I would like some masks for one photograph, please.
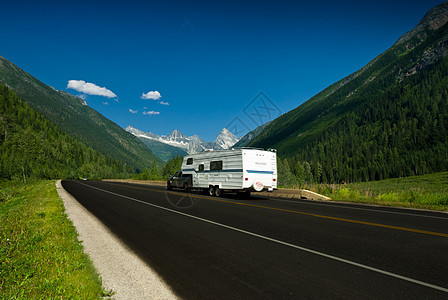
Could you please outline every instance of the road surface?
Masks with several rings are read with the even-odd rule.
[[[187,299],[281,299],[290,298],[425,299],[448,299],[448,215],[443,213],[298,200],[276,199],[257,197],[242,199],[229,195],[222,198],[210,197],[197,193],[185,193],[181,191],[167,191],[162,187],[106,182],[64,180],[61,185],[86,208],[107,226],[146,262],[159,273],[180,297]]]

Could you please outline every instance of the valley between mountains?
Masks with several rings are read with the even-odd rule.
[[[326,75],[315,70],[322,59],[330,72],[333,65],[351,64],[358,48],[353,46],[340,57],[334,54],[348,32],[372,46],[376,40],[362,31],[367,11],[381,21],[384,13],[397,25],[420,3],[385,1],[351,3],[247,2],[168,3],[164,2],[100,3],[94,0],[88,3],[42,2],[17,6],[14,0],[4,4],[0,73],[0,299],[68,298],[83,299],[127,298],[131,295],[107,285],[88,256],[56,190],[55,182],[61,180],[63,187],[83,209],[80,217],[91,217],[119,240],[112,248],[107,241],[94,245],[103,259],[107,251],[130,251],[145,268],[152,268],[169,292],[165,298],[248,299],[346,298],[361,299],[443,299],[447,298],[448,200],[448,2],[433,1],[435,6],[420,12],[410,27],[394,36],[391,42],[348,71],[304,97],[297,90],[308,90],[309,79],[321,80]],[[187,170],[209,176],[232,178],[230,171],[263,174],[284,192],[280,198],[271,193],[248,195],[258,187],[267,189],[259,180],[237,192],[212,182],[202,191],[186,184],[195,174],[176,173],[177,188],[166,180],[181,169],[184,157],[199,152],[206,155],[240,147],[269,149],[270,162],[257,169],[226,168],[222,160],[202,163]],[[288,109],[281,115],[271,116],[266,105],[255,107],[264,119],[240,135],[227,122],[247,98],[240,95],[256,94],[263,87],[277,91],[279,102]],[[298,197],[297,190],[307,190],[327,196],[325,202]],[[189,110],[194,110],[209,121],[190,120]],[[127,275],[113,271],[115,282],[124,282]],[[219,105],[223,113],[201,111]],[[182,113],[181,121],[172,126],[173,116]],[[232,179],[250,181],[241,173]],[[143,277],[140,286],[144,290],[149,277]],[[378,23],[368,23],[375,34]],[[316,15],[306,16],[318,4]],[[327,16],[321,9],[332,7]]]

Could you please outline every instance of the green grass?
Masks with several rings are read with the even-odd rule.
[[[306,188],[327,196],[334,200],[395,206],[425,209],[441,210],[448,211],[448,172],[443,172],[426,175],[376,181],[339,185],[331,184],[310,185]]]
[[[26,184],[15,181],[1,181],[0,187],[0,299],[99,299],[103,296],[110,296],[102,288],[101,279],[96,272],[91,261],[83,251],[83,246],[77,238],[77,232],[65,213],[64,206],[56,191],[55,181],[36,181]]]

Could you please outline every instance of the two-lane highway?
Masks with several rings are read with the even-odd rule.
[[[109,228],[154,269],[158,272],[180,297],[190,299],[217,298],[355,298],[448,299],[448,215],[442,213],[295,200],[261,198],[241,199],[231,196],[220,198],[178,191],[166,191],[163,187],[87,181],[62,181],[63,187]]]

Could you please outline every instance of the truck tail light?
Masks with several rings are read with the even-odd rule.
[[[245,178],[245,181],[248,181],[248,178]]]
[[[276,179],[276,178],[274,178],[273,180],[275,183]]]

